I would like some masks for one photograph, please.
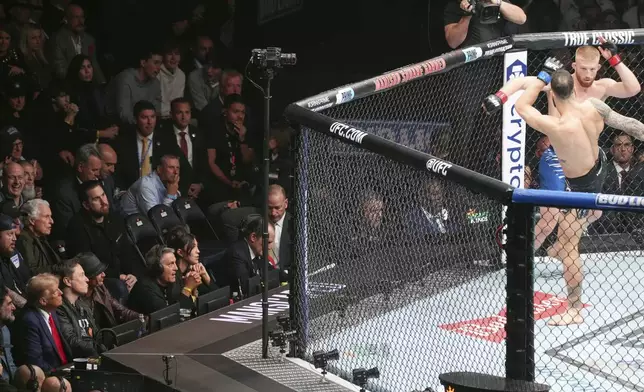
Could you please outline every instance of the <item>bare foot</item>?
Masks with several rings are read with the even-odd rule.
[[[583,323],[583,317],[578,309],[569,309],[567,312],[561,315],[554,315],[548,323],[548,325],[553,326],[564,326],[574,324],[579,324]]]

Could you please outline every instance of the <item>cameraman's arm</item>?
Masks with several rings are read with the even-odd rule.
[[[499,1],[500,7],[500,11],[503,18],[510,22],[514,23],[518,25],[522,25],[527,21],[527,17],[523,9],[515,5],[505,1]],[[492,0],[494,2],[498,0]]]
[[[444,10],[444,25],[445,37],[448,44],[452,49],[459,47],[465,40],[467,36],[471,15],[463,15],[464,11],[464,7],[471,8],[467,0],[449,0]]]

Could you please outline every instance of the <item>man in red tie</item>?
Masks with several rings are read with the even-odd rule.
[[[71,355],[71,349],[60,333],[60,323],[56,314],[56,309],[61,306],[63,301],[58,278],[52,274],[44,273],[32,277],[27,284],[26,293],[27,305],[16,329],[15,342],[17,356],[16,359],[19,364],[29,364],[38,366],[46,372],[50,371],[68,363],[72,360]]]

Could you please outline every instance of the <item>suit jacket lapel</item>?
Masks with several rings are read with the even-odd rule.
[[[34,310],[36,317],[40,324],[41,328],[49,340],[50,343],[52,347],[56,350],[56,346],[54,341],[52,332],[50,332],[50,328],[48,324],[44,319],[42,315],[38,309]],[[51,317],[54,317],[53,313]]]

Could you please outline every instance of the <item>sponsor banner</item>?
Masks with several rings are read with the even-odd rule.
[[[479,47],[470,47],[462,50],[462,51],[465,56],[465,63],[470,62],[478,59],[482,57],[483,56],[483,52],[481,48]]]
[[[448,171],[453,165],[440,159],[432,158],[427,161],[426,166],[427,170],[439,175],[446,176],[448,175]]]
[[[339,104],[351,101],[355,96],[354,90],[351,88],[346,87],[348,88],[343,88],[338,90],[336,94],[336,104]]]
[[[339,122],[335,122],[330,126],[329,130],[332,134],[337,135],[345,139],[358,144],[361,144],[365,136],[367,136],[367,133],[345,124]]]
[[[330,96],[323,96],[325,97],[320,97],[315,99],[308,102],[307,102],[306,106],[309,110],[316,111],[322,110],[327,108],[333,106],[334,104],[329,97]]]
[[[513,48],[513,44],[507,44],[509,45],[502,46],[492,49],[487,50],[483,53],[483,57],[487,57],[494,56],[494,55],[504,53],[509,50]]]
[[[509,97],[503,108],[502,149],[502,180],[514,187],[519,188],[524,188],[524,183],[525,147],[526,135],[526,123],[518,114],[515,109],[515,105],[522,91],[519,91]],[[527,51],[514,52],[506,53],[504,64],[504,83],[518,77],[522,77],[527,75]]]
[[[483,318],[448,324],[439,325],[440,328],[467,336],[496,343],[501,343],[505,340],[506,336],[505,326],[507,321],[506,315],[508,310],[504,308],[498,314]],[[566,298],[559,298],[554,295],[536,291],[534,295],[534,320],[540,320],[563,314],[567,311],[568,307]],[[584,307],[590,306],[584,303]]]
[[[376,78],[374,82],[375,86],[375,91],[378,91],[391,88],[400,84],[419,78],[423,76],[442,71],[447,67],[446,61],[443,57],[439,57],[420,63],[405,67],[399,69],[385,74]]]
[[[449,133],[451,129],[451,125],[447,122],[395,121],[361,120],[353,119],[338,119],[338,121],[345,123],[349,123],[370,134],[375,135],[394,142],[426,153],[436,153],[435,149],[437,144],[435,134]]]
[[[589,45],[597,46],[601,44],[600,39],[602,38],[608,41],[610,41],[618,45],[631,45],[636,43],[634,30],[627,30],[594,31],[572,32],[562,32],[564,39],[564,45],[570,47]]]
[[[644,197],[638,196],[626,196],[622,195],[602,194],[597,194],[595,202],[598,207],[605,206],[616,207],[614,206],[623,207],[630,207],[634,209],[640,209],[644,208]]]

